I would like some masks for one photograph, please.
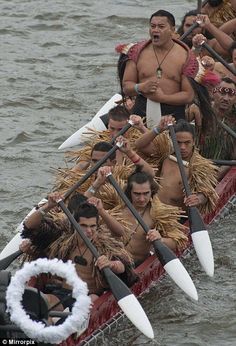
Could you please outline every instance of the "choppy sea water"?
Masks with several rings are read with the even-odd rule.
[[[1,79],[0,116],[0,220],[1,232],[0,249],[10,240],[16,227],[31,208],[36,203],[49,192],[54,180],[54,168],[64,166],[64,154],[56,149],[70,135],[81,126],[85,124],[108,99],[119,90],[116,69],[117,54],[113,51],[116,44],[134,41],[148,37],[148,17],[159,8],[168,10],[175,14],[178,25],[185,12],[195,7],[197,1],[157,1],[137,0],[103,1],[57,0],[53,1],[37,0],[0,0],[0,75]],[[141,300],[155,329],[155,340],[151,342],[142,336],[126,321],[112,334],[112,338],[104,339],[103,343],[107,345],[159,345],[163,346],[178,345],[193,346],[236,345],[235,280],[235,211],[228,219],[219,223],[211,234],[216,262],[216,273],[213,279],[208,278],[201,270],[194,254],[183,260],[197,287],[200,298],[198,304],[189,300],[166,277]]]

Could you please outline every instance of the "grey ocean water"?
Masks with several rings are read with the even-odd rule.
[[[77,0],[0,0],[0,155],[1,168],[0,173],[0,250],[11,239],[15,228],[33,205],[46,195],[52,185],[54,178],[54,168],[64,165],[63,153],[57,150],[58,146],[77,129],[88,121],[109,97],[120,90],[116,75],[116,66],[117,56],[114,51],[115,44],[135,41],[148,36],[148,19],[151,13],[161,8],[174,12],[178,23],[185,12],[193,8],[196,1],[191,2],[170,0],[166,1],[124,0],[83,1]],[[211,227],[210,234],[214,249],[216,267],[214,279],[208,278],[202,271],[195,255],[187,257],[184,262],[194,281],[199,293],[199,303],[191,302],[167,277],[141,300],[155,329],[155,341],[150,341],[145,338],[126,321],[119,326],[117,331],[100,343],[106,345],[212,346],[236,346],[236,339],[235,244],[236,214],[234,210],[230,217]]]

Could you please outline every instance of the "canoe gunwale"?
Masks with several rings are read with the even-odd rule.
[[[68,340],[67,346],[78,345],[76,346],[85,344],[94,337],[96,338],[96,334],[107,326],[114,320],[117,315],[119,319],[120,310],[115,300],[110,292],[105,292],[95,303],[92,311],[88,328],[76,341]],[[145,260],[135,271],[140,275],[140,279],[132,288],[132,292],[138,297],[143,294],[152,284],[158,280],[165,274],[165,270],[164,270],[156,256],[152,255]],[[207,225],[211,224],[220,213],[228,202],[236,193],[236,169],[234,166],[216,187],[216,190],[220,197],[214,211],[204,216],[204,221]],[[192,242],[189,236],[188,246],[182,252],[177,254],[179,258],[192,246]],[[66,346],[65,342],[62,346]]]

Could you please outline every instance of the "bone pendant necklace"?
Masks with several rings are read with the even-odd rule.
[[[155,49],[153,45],[153,48],[154,52],[158,65],[156,72],[157,78],[160,79],[162,78],[162,73],[163,71],[161,67],[162,64],[172,49],[174,45],[174,41],[173,44],[169,49],[161,61],[160,63]]]
[[[85,257],[84,256],[86,252],[88,250],[87,246],[82,254],[78,245],[79,255],[78,257],[78,255],[74,257],[74,262],[77,264],[84,266],[86,266],[88,263]]]

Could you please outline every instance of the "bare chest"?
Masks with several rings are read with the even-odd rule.
[[[170,189],[182,191],[183,189],[183,185],[181,176],[179,168],[177,163],[169,159],[166,159],[163,164],[162,166],[161,175],[161,184],[163,187],[167,187]],[[189,169],[185,167],[185,172],[188,178],[189,173]]]
[[[155,56],[153,50],[148,50],[141,53],[137,64],[137,68],[139,76],[139,81],[144,81],[151,78],[156,78],[160,76],[158,71],[161,71],[161,75],[160,84],[163,84],[166,80],[178,83],[180,83],[182,76],[182,62],[177,60],[173,52],[165,56],[167,54],[160,54],[157,56]]]

